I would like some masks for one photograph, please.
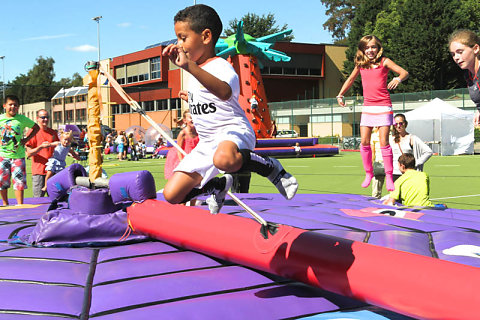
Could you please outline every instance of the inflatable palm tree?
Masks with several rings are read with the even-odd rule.
[[[255,38],[243,32],[243,21],[239,21],[236,33],[225,39],[219,39],[216,45],[217,56],[223,57],[232,64],[239,76],[240,84],[240,92],[239,101],[247,116],[256,134],[257,138],[268,138],[272,137],[272,125],[264,87],[260,71],[263,61],[269,60],[278,62],[281,61],[290,61],[290,57],[279,51],[272,49],[273,45],[278,41],[283,39],[293,31],[290,29],[259,38]]]

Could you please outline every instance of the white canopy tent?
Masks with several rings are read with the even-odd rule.
[[[416,135],[426,142],[431,142],[432,151],[443,155],[474,154],[474,130],[473,121],[474,113],[462,110],[450,105],[437,97],[425,105],[409,112],[405,113],[408,123],[408,127],[407,131]]]

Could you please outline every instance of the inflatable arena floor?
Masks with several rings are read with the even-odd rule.
[[[68,233],[62,244],[43,247],[29,245],[19,241],[31,232],[50,204],[46,198],[25,199],[24,206],[0,207],[0,319],[194,319],[411,319],[406,316],[298,282],[260,271],[153,239],[131,236],[98,242],[68,244]],[[346,194],[298,194],[291,202],[276,194],[238,194],[239,198],[261,215],[267,221],[293,226],[314,232],[403,251],[478,268],[480,264],[480,216],[476,210],[390,209],[369,197]],[[228,199],[221,213],[251,218],[245,211]],[[237,229],[232,224],[229,231],[234,235]],[[157,199],[162,201],[162,195],[158,194]]]

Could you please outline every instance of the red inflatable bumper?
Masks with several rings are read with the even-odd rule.
[[[305,283],[347,296],[409,316],[430,319],[473,319],[478,317],[478,305],[480,305],[480,270],[473,267],[368,244],[344,239],[283,225],[279,225],[278,232],[264,240],[260,233],[260,225],[252,219],[222,214],[212,215],[206,210],[178,205],[172,205],[162,201],[148,200],[128,208],[128,214],[131,225],[135,231],[169,243],[229,261]]]

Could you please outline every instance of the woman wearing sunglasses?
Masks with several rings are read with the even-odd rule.
[[[392,135],[390,138],[390,144],[392,148],[393,156],[393,177],[394,181],[400,177],[402,173],[400,171],[398,161],[399,157],[404,153],[408,153],[413,154],[415,158],[416,168],[417,171],[423,171],[423,164],[431,157],[433,153],[430,147],[423,142],[420,138],[412,134],[409,134],[406,130],[408,123],[404,114],[397,114],[394,118],[395,123],[393,127]]]

